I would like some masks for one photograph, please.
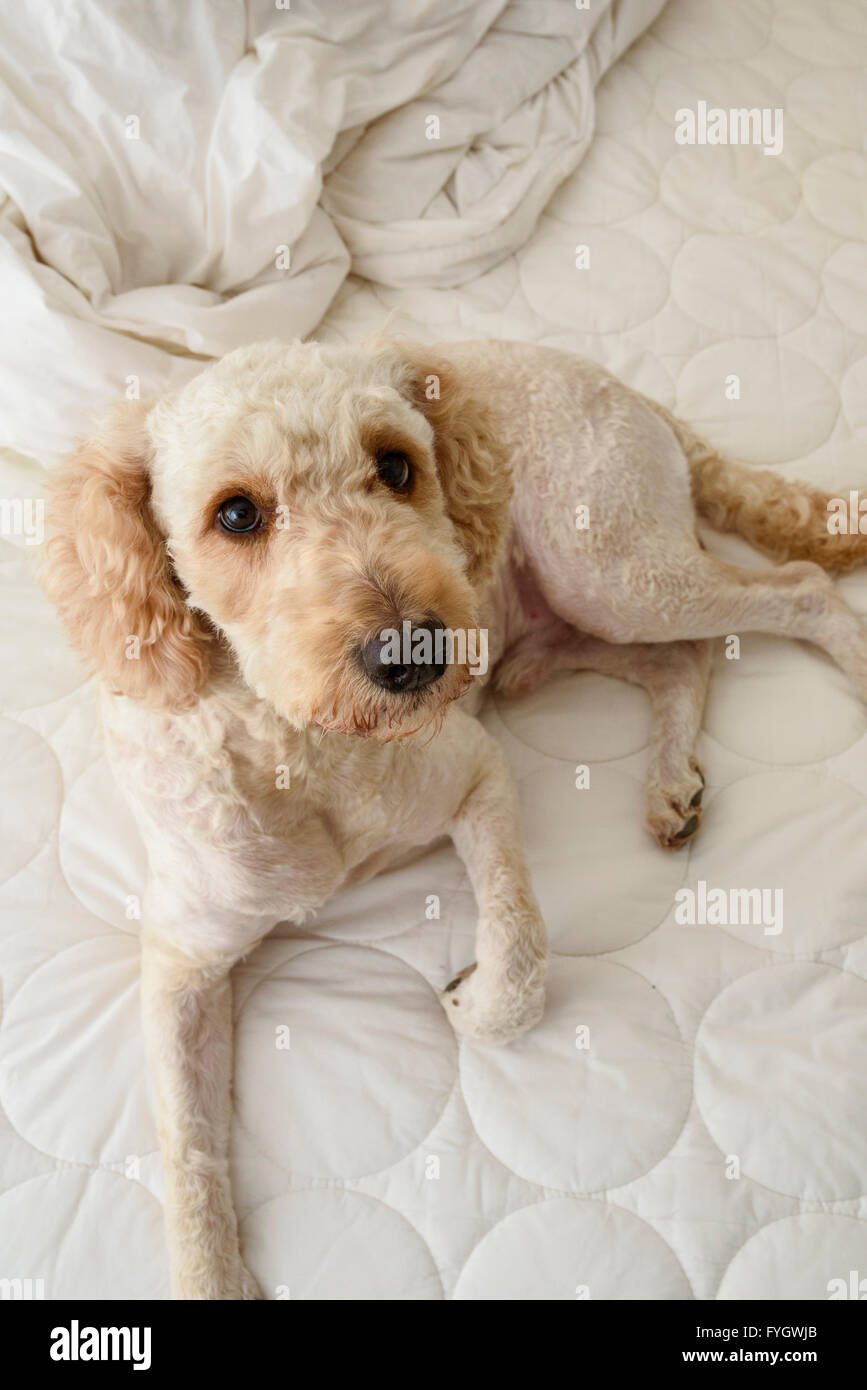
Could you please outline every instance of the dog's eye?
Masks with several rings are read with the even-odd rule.
[[[256,530],[261,521],[261,512],[254,502],[243,496],[235,496],[224,502],[220,507],[218,513],[218,520],[225,531],[235,534],[246,533]]]
[[[399,492],[406,491],[411,483],[412,475],[410,464],[405,455],[397,452],[382,455],[377,464],[379,476],[383,483],[393,491]]]

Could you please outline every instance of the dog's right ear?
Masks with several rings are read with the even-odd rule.
[[[412,341],[389,336],[386,329],[369,337],[362,346],[394,368],[403,379],[404,394],[427,419],[434,433],[437,472],[449,516],[467,558],[467,578],[482,593],[491,583],[506,539],[512,488],[511,470],[507,451],[498,440],[470,383],[466,383],[444,352]]]
[[[82,443],[50,479],[48,501],[49,538],[40,578],[43,589],[56,606],[76,649],[92,670],[96,670],[114,690],[158,708],[179,709],[193,704],[207,677],[209,633],[202,618],[186,605],[184,593],[174,574],[166,544],[151,509],[149,467],[153,449],[145,424],[148,402],[123,402],[104,421],[97,435]]]

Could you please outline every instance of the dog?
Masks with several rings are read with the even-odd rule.
[[[502,754],[475,715],[489,679],[506,697],[528,693],[554,671],[592,669],[643,686],[653,708],[646,825],[665,850],[684,846],[701,826],[704,774],[694,755],[715,638],[752,629],[810,640],[826,650],[867,699],[867,635],[826,574],[864,561],[867,538],[829,532],[825,494],[722,459],[679,420],[590,361],[556,350],[509,341],[425,346],[381,333],[358,348],[266,342],[232,352],[165,399],[121,404],[53,476],[43,582],[82,657],[98,675],[107,753],[146,842],[149,864],[142,933],[143,1022],[158,1111],[173,1297],[218,1300],[262,1297],[241,1256],[228,1172],[231,1053],[230,971],[280,921],[304,922],[340,887],[364,880],[445,833],[466,865],[479,903],[475,960],[441,994],[442,1005],[458,1034],[486,1043],[505,1043],[532,1028],[543,1012],[547,941],[523,854],[517,796]],[[784,564],[751,570],[724,563],[702,547],[697,517],[739,534]],[[451,661],[423,650],[438,632],[486,632],[490,671],[474,675],[460,649]],[[384,659],[384,632],[421,636],[418,660]]]

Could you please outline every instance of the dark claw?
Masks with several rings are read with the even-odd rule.
[[[700,806],[702,801],[704,786],[693,797],[690,803],[690,808],[696,808]]]
[[[674,838],[679,840],[687,838],[693,834],[697,828],[699,823],[698,816],[693,815],[676,834]]]
[[[476,962],[473,962],[471,965],[463,969],[445,988],[444,992],[449,993],[454,991],[460,983],[476,969]]]

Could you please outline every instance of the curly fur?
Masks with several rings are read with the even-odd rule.
[[[207,677],[210,632],[201,618],[187,607],[168,554],[165,539],[154,520],[150,505],[150,441],[145,426],[147,403],[129,402],[117,407],[103,422],[98,435],[81,445],[50,483],[49,504],[53,533],[47,543],[42,579],[45,591],[58,608],[74,646],[91,669],[100,673],[117,691],[158,707],[186,708],[193,704]]]
[[[384,334],[377,335],[364,345],[399,373],[403,388],[433,428],[436,464],[449,515],[468,560],[467,572],[470,583],[483,590],[489,587],[498,566],[506,538],[513,483],[509,453],[492,428],[473,391],[473,385],[452,368],[447,353],[406,340],[390,339]]]
[[[800,482],[787,480],[771,470],[742,465],[724,458],[663,407],[649,400],[648,404],[667,421],[683,448],[690,468],[695,509],[715,529],[739,534],[752,544],[778,561],[810,561],[834,572],[846,572],[867,561],[867,536],[856,532],[849,534],[830,534],[828,527],[828,494]]]

